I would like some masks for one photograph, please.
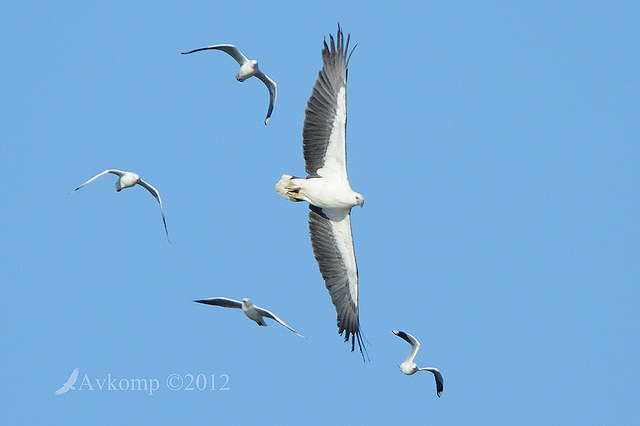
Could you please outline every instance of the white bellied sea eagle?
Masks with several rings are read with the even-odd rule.
[[[329,45],[325,39],[322,52],[323,66],[314,85],[306,107],[302,133],[303,139],[303,153],[307,178],[300,178],[285,174],[275,186],[275,191],[290,201],[306,201],[310,204],[309,223],[313,252],[337,313],[338,334],[344,335],[345,341],[351,340],[352,352],[357,341],[360,352],[364,355],[359,320],[358,293],[358,275],[350,222],[350,211],[355,205],[364,206],[364,197],[352,189],[347,176],[346,163],[346,94],[347,66],[353,49],[348,53],[349,36],[345,39],[339,26],[336,39],[330,36]]]

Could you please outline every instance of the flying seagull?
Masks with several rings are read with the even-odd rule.
[[[88,180],[74,190],[72,193],[76,191],[94,180],[106,174],[110,173],[118,176],[118,180],[115,184],[115,188],[117,192],[121,191],[122,189],[131,187],[137,184],[141,186],[151,193],[160,204],[163,223],[166,235],[169,242],[170,242],[167,230],[162,201],[158,190],[147,182],[141,179],[138,174],[131,172],[114,169],[107,169]]]
[[[436,383],[437,396],[440,397],[443,391],[443,378],[439,370],[434,367],[424,367],[418,368],[414,360],[420,347],[420,343],[413,335],[397,330],[393,330],[393,333],[404,340],[411,345],[411,350],[410,354],[405,361],[398,365],[402,372],[407,375],[412,375],[419,371],[429,371],[433,373],[435,377]]]
[[[221,50],[225,52],[235,59],[241,67],[235,78],[240,82],[254,76],[261,80],[266,86],[269,92],[270,98],[269,106],[266,118],[264,122],[265,126],[268,123],[277,99],[277,85],[274,80],[262,73],[259,69],[257,60],[250,60],[232,44],[219,44],[183,52],[180,53],[187,54],[205,50]]]
[[[284,174],[275,187],[275,191],[290,201],[306,201],[310,204],[309,223],[313,252],[337,313],[338,333],[345,336],[345,342],[351,339],[352,352],[357,341],[360,352],[363,353],[358,311],[358,274],[353,244],[350,220],[351,207],[364,205],[364,197],[352,189],[347,178],[346,163],[346,92],[347,66],[353,50],[348,54],[349,35],[345,42],[342,30],[338,27],[337,40],[330,36],[330,46],[324,40],[324,48],[322,52],[323,66],[314,85],[305,110],[305,119],[303,125],[303,153],[307,178],[299,178]]]
[[[232,308],[241,308],[246,316],[250,319],[254,321],[260,326],[267,326],[267,324],[264,320],[263,317],[271,318],[297,335],[304,338],[306,338],[296,331],[272,312],[253,304],[251,300],[245,297],[242,301],[224,297],[214,297],[209,299],[196,300],[193,302],[211,305]]]

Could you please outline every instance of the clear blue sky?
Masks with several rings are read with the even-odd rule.
[[[3,353],[0,420],[5,424],[136,423],[245,423],[257,418],[272,424],[405,423],[417,418],[436,424],[631,424],[640,419],[639,303],[640,9],[637,2],[315,2],[175,2],[24,2],[0,5],[0,161],[3,173],[0,209]],[[350,62],[348,89],[348,169],[352,187],[366,197],[365,207],[353,210],[352,225],[360,276],[360,317],[371,360],[365,364],[337,334],[335,312],[310,249],[306,205],[287,202],[272,189],[282,173],[304,174],[300,137],[305,106],[321,63],[322,38],[335,32],[338,21],[358,46]],[[263,125],[269,95],[260,80],[236,81],[237,64],[221,51],[182,56],[180,51],[218,43],[234,43],[279,84],[278,101],[268,126]],[[191,300],[214,296],[247,297],[274,311],[309,339],[303,340],[276,324],[260,329],[237,311],[194,304]],[[115,176],[105,176],[70,196],[76,186],[107,167],[134,171],[161,190],[171,244],[166,241],[157,204],[140,186],[115,193]],[[158,379],[157,392],[85,389],[54,395],[76,367],[91,380]],[[446,379],[443,397],[437,399],[431,373],[404,376],[397,367],[410,348],[390,332],[398,327],[423,341],[417,364],[438,366]],[[215,377],[216,390],[169,391],[165,380],[172,374]]]

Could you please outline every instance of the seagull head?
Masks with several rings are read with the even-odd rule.
[[[357,204],[361,207],[363,207],[364,203],[364,197],[360,194],[356,193],[355,198],[356,204]]]
[[[248,307],[252,306],[253,305],[250,299],[248,298],[243,298],[243,304],[244,304]]]

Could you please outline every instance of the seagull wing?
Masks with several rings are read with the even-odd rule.
[[[302,335],[296,331],[282,320],[276,315],[272,312],[263,308],[254,305],[256,310],[262,315],[266,317],[270,318],[274,320],[294,333],[299,336],[304,338],[306,337]]]
[[[259,79],[267,86],[269,93],[270,97],[269,106],[266,118],[264,123],[265,125],[268,123],[277,99],[277,85],[274,80],[269,77],[263,73],[259,71],[254,75]]]
[[[404,340],[411,345],[411,350],[410,354],[406,360],[406,361],[413,362],[417,354],[420,347],[420,343],[412,334],[406,333],[402,331],[394,330],[393,333]]]
[[[229,44],[217,44],[219,45],[214,45],[183,52],[180,53],[184,54],[188,54],[200,51],[207,50],[220,50],[225,52],[231,56],[237,61],[239,65],[243,65],[249,59],[241,53],[236,47],[235,45]]]
[[[160,195],[159,191],[153,186],[147,182],[139,178],[138,184],[144,188],[156,198],[160,205],[161,209],[162,218],[164,226],[167,239],[169,239],[164,213],[163,204]]]
[[[353,352],[357,340],[360,352],[364,352],[360,334],[358,311],[358,274],[350,223],[350,215],[348,211],[341,220],[332,220],[318,207],[310,204],[309,223],[313,252],[337,313],[337,322],[340,336],[345,332],[345,341],[351,340]]]
[[[90,183],[96,179],[104,175],[109,173],[114,174],[120,177],[124,175],[125,173],[126,172],[120,170],[114,169],[108,169],[96,175],[82,184],[72,191],[73,192]]]
[[[350,55],[346,56],[349,42],[349,35],[345,43],[342,31],[338,27],[337,44],[330,35],[330,48],[325,39],[322,53],[323,61],[323,66],[314,85],[305,110],[305,119],[303,125],[303,151],[305,162],[305,169],[310,177],[338,177],[346,179],[347,175],[346,168],[346,92],[347,66]]]
[[[231,308],[237,308],[242,309],[242,302],[240,301],[224,297],[214,297],[206,299],[198,300],[194,300],[194,302],[199,303],[211,305],[224,307]]]
[[[436,383],[437,396],[440,397],[443,391],[443,383],[444,381],[442,376],[440,372],[437,368],[433,367],[421,367],[423,368],[418,368],[419,371],[429,371],[433,373],[435,377]]]

